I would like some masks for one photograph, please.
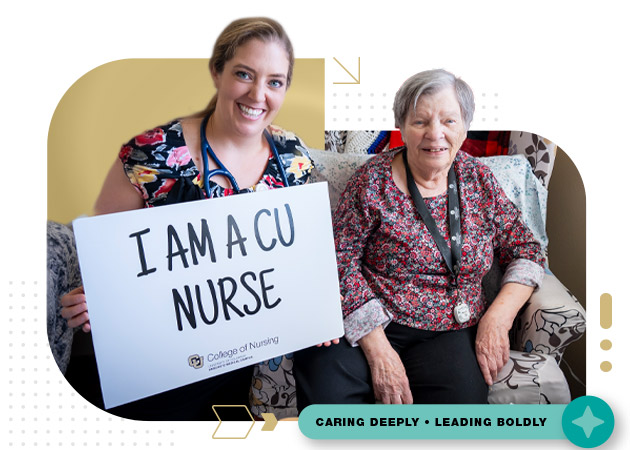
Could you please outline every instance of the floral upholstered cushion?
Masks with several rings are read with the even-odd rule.
[[[494,384],[490,387],[488,399],[490,404],[508,404],[512,403],[525,404],[566,404],[572,401],[568,385],[563,373],[552,356],[534,353],[524,353],[510,350],[509,362],[501,369]]]
[[[586,325],[584,309],[579,302],[557,278],[550,273],[546,273],[541,288],[534,292],[519,315],[511,331],[512,335],[512,347],[520,351],[551,355],[559,364],[568,345],[580,339],[585,332]]]
[[[262,417],[262,413],[274,413],[277,419],[297,416],[296,395],[295,380],[293,374],[293,354],[287,354],[256,365],[254,369],[253,379],[250,398],[252,413],[258,417]]]

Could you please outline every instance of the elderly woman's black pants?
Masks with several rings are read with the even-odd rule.
[[[385,329],[385,333],[395,351],[399,354],[407,373],[414,402],[418,404],[487,404],[488,389],[477,362],[474,346],[477,327],[456,331],[436,332],[416,329],[391,323]],[[328,347],[311,347],[294,354],[294,372],[296,380],[298,411],[311,404],[366,404],[375,402],[369,365],[360,347],[351,347],[344,338],[339,344]]]

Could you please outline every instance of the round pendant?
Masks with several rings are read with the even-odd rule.
[[[458,302],[453,310],[453,314],[455,319],[458,324],[462,324],[470,320],[471,315],[469,306],[464,302]]]

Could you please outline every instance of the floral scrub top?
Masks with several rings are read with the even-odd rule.
[[[146,207],[151,207],[202,199],[207,197],[203,184],[203,174],[199,172],[193,161],[185,142],[180,121],[176,120],[165,125],[157,127],[133,138],[126,144],[122,146],[119,156],[130,181],[142,195]],[[295,134],[272,125],[268,129],[276,145],[281,162],[285,168],[290,186],[306,184],[313,165],[305,145]],[[240,193],[252,192],[283,187],[282,179],[276,160],[270,150],[269,161],[261,179],[255,186],[241,189]],[[223,197],[237,193],[233,189],[221,187],[210,179],[210,198]]]
[[[544,257],[541,246],[524,223],[516,206],[508,199],[489,169],[477,160],[460,151],[453,162],[460,194],[462,258],[457,289],[450,288],[452,277],[432,237],[420,217],[410,196],[400,191],[393,181],[391,162],[400,149],[374,157],[357,171],[349,183],[333,218],[341,292],[344,297],[342,304],[346,337],[352,345],[379,325],[385,326],[391,320],[404,326],[433,331],[454,330],[476,325],[486,307],[481,282],[483,277],[489,270],[495,256],[506,271],[501,283],[514,282],[536,287],[542,282]],[[441,233],[449,241],[447,206],[447,194],[424,199]],[[461,299],[470,306],[471,320],[461,325],[454,320],[453,308]]]

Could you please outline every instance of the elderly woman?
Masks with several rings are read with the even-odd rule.
[[[520,213],[506,196],[488,168],[460,150],[475,111],[472,90],[464,81],[443,70],[420,72],[408,79],[397,92],[394,107],[396,125],[400,129],[405,146],[373,158],[356,173],[344,193],[333,219],[343,306],[346,339],[334,347],[308,349],[295,355],[299,409],[313,403],[370,403],[378,400],[384,403],[487,403],[488,388],[509,357],[508,332],[518,311],[541,281],[544,273],[541,247],[523,221]],[[495,256],[506,270],[498,296],[490,303],[483,297],[481,281],[490,268]]]
[[[208,68],[217,91],[205,110],[189,117],[179,118],[134,137],[122,147],[107,177],[95,206],[96,215],[232,195],[299,185],[307,182],[312,166],[306,147],[297,136],[272,124],[282,105],[293,75],[294,57],[292,45],[282,26],[272,19],[260,17],[240,19],[229,24],[217,38]],[[111,412],[128,418],[163,420],[200,420],[214,418],[210,404],[248,404],[254,365],[115,408]],[[80,327],[86,332],[91,331],[84,290],[80,287],[61,297],[62,314],[70,327]]]

